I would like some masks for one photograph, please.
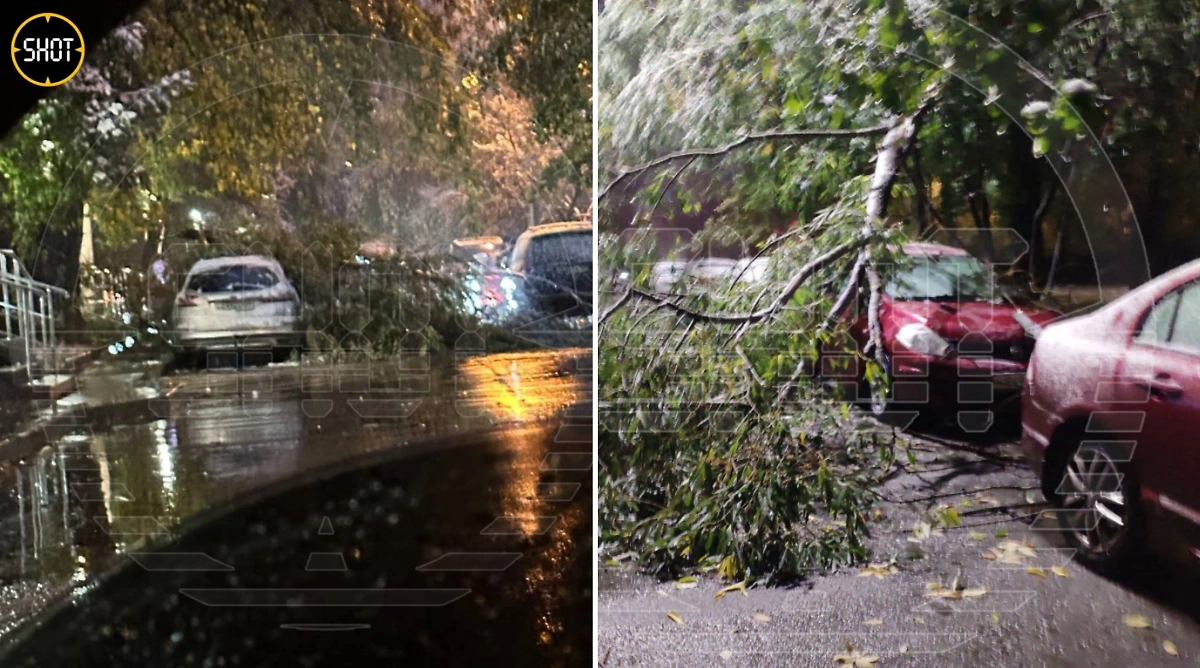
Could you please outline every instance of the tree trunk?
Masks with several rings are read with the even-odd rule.
[[[33,261],[30,272],[35,279],[67,290],[72,298],[61,306],[65,320],[62,332],[81,332],[84,328],[81,314],[75,300],[79,283],[79,263],[83,232],[82,226],[83,200],[77,200],[61,206],[50,224],[42,227],[39,246],[32,250]]]
[[[1017,182],[1016,195],[1003,212],[1007,223],[1028,243],[1030,281],[1035,280],[1034,273],[1037,269],[1044,244],[1038,219],[1039,206],[1044,198],[1040,159],[1033,156],[1032,142],[1017,124],[1012,123],[1006,133],[1009,138],[1008,178]]]

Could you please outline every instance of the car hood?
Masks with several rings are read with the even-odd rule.
[[[1020,311],[1036,324],[1044,325],[1058,317],[1055,312],[1030,304],[1020,304],[983,302],[893,301],[890,305],[892,317],[898,321],[922,323],[946,339],[961,339],[969,333],[982,334],[991,340],[1011,340],[1024,338],[1027,332],[1015,315]]]

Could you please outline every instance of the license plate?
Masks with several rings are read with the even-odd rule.
[[[995,375],[993,381],[994,385],[997,389],[1010,390],[1016,390],[1021,388],[1025,378],[1024,374],[1014,373],[1000,374]]]
[[[223,310],[244,311],[248,311],[253,308],[253,304],[248,302],[220,302],[215,304],[217,308]]]

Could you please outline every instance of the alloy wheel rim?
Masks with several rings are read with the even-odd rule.
[[[1079,545],[1084,549],[1094,553],[1105,554],[1111,551],[1127,533],[1129,516],[1125,497],[1121,487],[1122,477],[1116,463],[1105,451],[1085,446],[1079,449],[1068,461],[1064,471],[1062,505],[1067,512],[1062,520]]]

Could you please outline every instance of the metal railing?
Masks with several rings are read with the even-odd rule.
[[[0,332],[12,353],[15,343],[24,355],[20,362],[24,364],[28,378],[33,381],[41,366],[48,364],[52,370],[57,370],[56,350],[57,346],[56,326],[57,312],[55,302],[56,297],[70,298],[70,294],[65,290],[36,280],[24,269],[12,250],[0,248],[0,307],[3,311],[3,328]]]

